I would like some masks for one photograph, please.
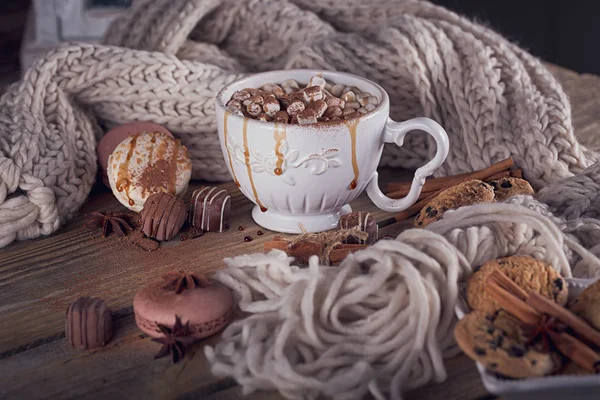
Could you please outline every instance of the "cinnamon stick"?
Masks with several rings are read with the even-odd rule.
[[[524,323],[533,325],[537,324],[540,318],[540,314],[532,307],[522,300],[527,297],[527,293],[503,273],[500,271],[495,271],[487,278],[486,285],[486,290],[490,295],[501,307],[512,314]]]
[[[501,271],[494,271],[487,279],[487,290],[495,301],[503,308],[512,314],[525,324],[537,324],[541,314],[546,314],[557,319],[569,327],[574,335],[564,332],[557,333],[549,329],[547,332],[556,348],[564,355],[585,369],[590,372],[597,373],[600,366],[600,355],[583,342],[579,338],[597,346],[600,339],[600,333],[567,309],[539,294],[534,292],[527,293]]]
[[[424,185],[422,191],[427,192],[443,189],[452,186],[454,186],[463,182],[474,179],[485,180],[489,177],[503,171],[511,169],[514,165],[512,158],[508,158],[479,171],[472,172],[451,176],[439,178],[435,178],[427,180]],[[411,182],[392,182],[385,187],[389,197],[397,196],[402,197],[406,195],[410,190]]]
[[[511,169],[510,172],[510,176],[516,178],[523,179],[523,173],[521,169]]]
[[[542,296],[537,293],[533,292],[529,294],[526,302],[539,312],[544,313],[559,320],[573,330],[576,336],[600,348],[600,332],[595,329],[582,319],[567,309]]]
[[[589,372],[598,374],[600,365],[600,355],[592,349],[571,335],[565,332],[560,333],[549,330],[547,333],[559,352]]]
[[[263,246],[264,251],[269,251],[274,249],[278,249],[286,252],[290,256],[296,258],[301,264],[307,264],[309,258],[313,255],[319,255],[322,249],[322,245],[316,242],[302,241],[296,244],[292,247],[288,246],[290,242],[282,239],[278,239],[266,242],[265,242]],[[330,264],[336,264],[344,260],[349,254],[359,250],[365,249],[368,245],[360,244],[338,244],[330,253]]]
[[[484,181],[489,183],[489,182],[511,176],[509,170],[505,171],[503,171],[490,176],[483,180]]]
[[[379,229],[397,222],[400,222],[408,219],[419,213],[423,207],[438,195],[442,191],[440,190],[429,193],[427,197],[423,198],[413,205],[407,209],[398,213],[391,217],[385,220],[378,222]]]
[[[330,264],[333,265],[341,263],[348,255],[356,251],[361,250],[367,247],[367,245],[357,244],[353,245],[340,245],[333,249],[330,253]],[[342,247],[344,246],[359,246],[357,247]]]
[[[600,347],[600,332],[595,329],[582,319],[570,311],[538,293],[532,292],[528,294],[513,281],[500,271],[496,270],[490,274],[487,280],[487,287],[494,298],[502,307],[512,313],[515,306],[523,308],[522,305],[517,305],[515,300],[511,299],[514,304],[507,304],[504,299],[497,300],[495,296],[497,296],[498,288],[505,291],[516,298],[521,304],[523,301],[539,315],[546,314],[559,320],[573,330],[577,336],[582,338],[590,343]],[[530,322],[522,319],[523,322],[530,323]]]
[[[502,171],[488,177],[482,180],[488,183],[492,181],[501,179],[507,177],[514,177],[522,179],[522,170],[518,169],[514,169],[512,170]],[[421,192],[418,199],[419,200],[427,196],[433,192],[437,192],[441,189],[432,189],[432,185],[428,187],[424,187]],[[400,198],[405,197],[409,192],[401,190],[390,193],[387,196],[391,198]],[[445,177],[448,178],[454,178],[460,176],[458,175],[451,177]],[[433,178],[436,179],[445,179],[443,178]],[[449,184],[446,188],[451,187]]]

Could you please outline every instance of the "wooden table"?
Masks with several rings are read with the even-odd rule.
[[[92,211],[120,210],[120,205],[106,188],[97,186],[75,219],[51,236],[31,241],[15,243],[0,251],[0,399],[69,398],[79,397],[108,399],[131,398],[203,398],[214,400],[241,398],[241,390],[231,378],[215,378],[210,372],[201,347],[207,343],[213,344],[220,339],[215,336],[194,346],[185,360],[175,365],[167,358],[153,360],[159,347],[137,329],[133,316],[132,299],[137,289],[147,281],[169,270],[186,269],[209,274],[224,266],[223,258],[261,250],[264,242],[272,238],[273,233],[267,232],[262,236],[255,235],[259,228],[250,219],[251,204],[230,182],[223,185],[233,194],[233,227],[225,234],[207,234],[200,238],[173,243],[150,254],[127,245],[127,241],[112,237],[103,240],[99,232],[82,226],[86,214]],[[76,351],[71,349],[64,338],[65,311],[68,304],[84,294],[104,298],[115,314],[115,338],[104,348],[97,351]],[[473,363],[462,355],[447,361],[448,380],[442,384],[432,385],[407,394],[407,399],[470,399],[487,397]],[[551,67],[562,82],[572,99],[575,124],[579,133],[595,131],[600,123],[599,104],[600,78],[593,76],[581,76],[563,69]],[[383,218],[386,214],[376,210],[364,194],[353,205],[355,209],[373,211],[377,219]],[[275,393],[255,393],[247,399],[281,399]],[[382,229],[384,235],[396,235],[400,228],[395,225]],[[255,238],[247,244],[243,239],[248,234]],[[240,224],[246,229],[238,232]]]

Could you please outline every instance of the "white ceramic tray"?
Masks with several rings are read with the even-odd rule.
[[[503,379],[487,372],[482,364],[476,363],[479,372],[484,386],[489,392],[505,399],[517,400],[524,399],[556,400],[571,399],[583,400],[592,399],[596,400],[600,399],[600,375],[585,375],[581,376],[571,375],[562,375],[523,379]],[[569,289],[569,302],[596,279],[586,279],[566,278]],[[465,299],[463,287],[463,292],[455,311],[460,320],[470,310]]]

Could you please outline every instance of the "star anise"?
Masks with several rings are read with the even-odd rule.
[[[118,212],[93,212],[89,214],[90,217],[85,225],[92,228],[102,228],[102,237],[106,237],[113,233],[117,236],[125,236],[130,232],[134,230],[135,224],[134,219],[130,214]]]
[[[175,315],[175,323],[172,328],[158,323],[158,330],[162,333],[163,337],[152,339],[153,342],[161,343],[162,347],[161,348],[154,358],[156,359],[164,357],[171,354],[173,363],[177,363],[184,358],[187,346],[196,340],[190,336],[189,321],[187,321],[185,325],[183,325],[179,316]]]
[[[202,287],[206,286],[210,284],[210,280],[203,275],[199,274],[188,273],[183,271],[175,272],[168,273],[162,277],[166,282],[163,288],[174,290],[176,294],[180,294],[187,289],[192,289],[198,287]]]
[[[539,322],[535,325],[525,325],[524,327],[525,335],[527,339],[526,345],[532,345],[540,343],[544,351],[549,352],[555,349],[554,348],[552,337],[552,333],[563,333],[566,329],[566,325],[562,323],[557,319],[546,314],[542,314]]]

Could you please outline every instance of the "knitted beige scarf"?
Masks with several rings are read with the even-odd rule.
[[[71,44],[59,47],[42,58],[0,99],[0,248],[11,242],[51,233],[75,214],[89,193],[96,176],[95,142],[102,134],[97,119],[115,123],[137,120],[161,123],[177,135],[188,148],[193,162],[193,178],[220,181],[230,179],[218,148],[213,107],[213,95],[223,85],[249,72],[285,68],[314,68],[352,72],[380,83],[390,94],[393,118],[401,120],[416,116],[429,116],[444,126],[450,135],[451,151],[438,176],[479,169],[512,155],[535,187],[577,173],[598,159],[598,155],[579,145],[574,136],[569,101],[558,83],[539,61],[490,30],[439,7],[423,1],[373,0],[364,5],[362,0],[223,0],[138,0],[128,14],[114,22],[107,35],[105,45]],[[402,148],[386,147],[381,165],[415,168],[435,151],[425,135],[411,134]]]

